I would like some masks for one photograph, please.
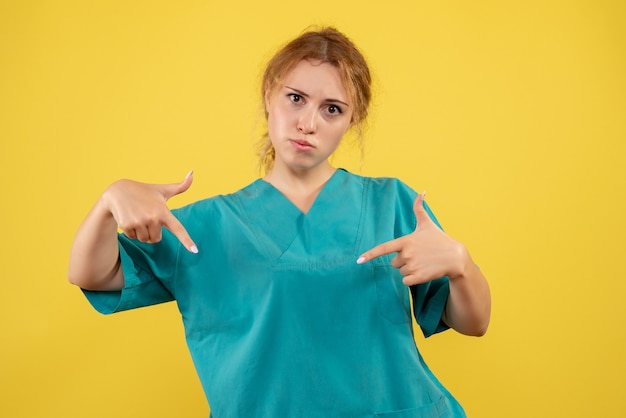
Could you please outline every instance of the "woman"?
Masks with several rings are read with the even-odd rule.
[[[187,342],[214,417],[465,417],[460,405],[427,368],[416,348],[412,333],[410,296],[417,321],[426,337],[451,327],[466,335],[483,335],[491,315],[488,283],[472,261],[466,247],[445,234],[420,196],[397,179],[361,177],[333,167],[328,161],[349,128],[358,130],[368,114],[371,80],[367,64],[352,42],[333,28],[305,33],[282,48],[268,64],[261,88],[269,130],[260,154],[265,176],[233,194],[206,199],[170,212],[167,199],[190,188],[191,173],[179,184],[157,185],[121,180],[107,188],[79,228],[70,254],[69,281],[81,287],[96,310],[108,313],[175,300],[182,314]]]

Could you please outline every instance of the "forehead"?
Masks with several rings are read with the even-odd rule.
[[[283,81],[283,87],[290,87],[300,90],[309,95],[323,99],[331,98],[348,102],[349,97],[344,86],[341,74],[338,68],[331,64],[317,61],[301,60],[292,70],[287,73]]]

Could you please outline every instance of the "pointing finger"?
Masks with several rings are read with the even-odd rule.
[[[170,214],[164,221],[162,225],[173,233],[176,238],[180,241],[187,250],[195,254],[199,253],[196,245],[189,235],[184,227],[177,218]]]
[[[362,264],[370,261],[378,257],[396,252],[399,252],[402,248],[402,238],[398,238],[381,244],[367,251],[360,256],[357,260],[357,264]]]

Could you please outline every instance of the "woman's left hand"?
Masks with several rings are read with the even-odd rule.
[[[397,253],[392,260],[392,265],[400,270],[405,285],[413,285],[428,282],[446,276],[453,278],[463,276],[465,270],[471,259],[464,245],[450,237],[433,222],[423,206],[424,192],[415,199],[413,208],[417,221],[416,229],[412,233],[381,244],[367,251],[360,256],[356,263],[361,264],[386,254]]]
[[[414,211],[417,221],[416,229],[412,233],[379,245],[362,254],[356,262],[361,264],[386,254],[397,253],[392,260],[392,265],[400,270],[405,285],[414,285],[428,282],[448,275],[450,286],[450,294],[441,318],[444,322],[459,332],[466,335],[481,336],[486,332],[490,320],[491,298],[488,284],[484,276],[474,264],[465,246],[447,235],[433,222],[424,208],[422,194],[414,201]]]

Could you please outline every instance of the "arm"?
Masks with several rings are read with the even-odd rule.
[[[160,242],[162,235],[162,227],[168,228],[189,251],[196,253],[197,248],[185,229],[172,214],[167,206],[167,200],[177,194],[184,192],[190,187],[192,181],[191,172],[183,182],[163,185],[148,184],[127,180],[121,180],[114,183],[106,189],[80,226],[75,237],[70,253],[68,276],[69,282],[87,290],[118,290],[124,288],[124,278],[121,266],[117,236],[119,229],[129,237],[143,242],[152,243]]]
[[[491,303],[490,290],[486,278],[473,262],[466,248],[459,243],[458,253],[459,257],[457,262],[459,266],[457,272],[449,275],[450,293],[442,319],[446,324],[462,334],[476,336],[483,336],[486,332],[490,321]]]
[[[423,206],[423,193],[414,201],[414,210],[417,220],[417,227],[413,233],[379,245],[362,254],[356,262],[360,264],[385,254],[398,253],[392,260],[392,265],[400,270],[405,285],[415,285],[448,276],[450,285],[450,293],[442,318],[445,323],[462,334],[480,336],[485,334],[490,320],[491,300],[489,287],[485,278],[473,262],[465,246],[447,235],[432,221]]]
[[[74,239],[70,253],[68,272],[68,278],[71,283],[87,290],[118,290],[124,288],[124,278],[119,257],[117,223],[105,202],[105,193],[99,199],[81,224]]]

